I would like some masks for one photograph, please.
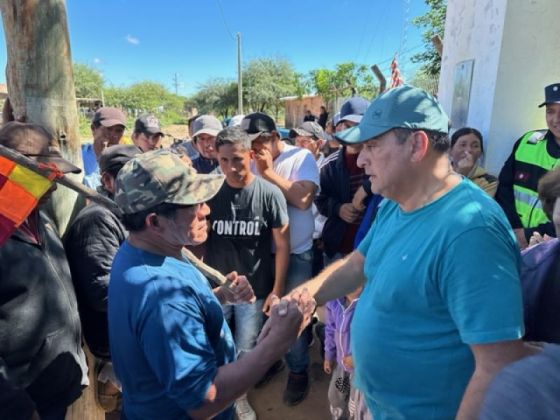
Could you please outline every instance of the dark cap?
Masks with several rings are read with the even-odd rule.
[[[355,123],[359,123],[366,111],[370,103],[369,101],[362,97],[357,96],[351,98],[345,102],[342,106],[340,110],[340,115],[339,122],[347,120]]]
[[[316,122],[312,121],[304,122],[297,127],[290,130],[289,135],[290,138],[294,138],[298,136],[311,137],[318,139],[325,139],[326,137],[324,132],[321,126]]]
[[[109,170],[114,170],[118,171],[126,163],[134,157],[142,152],[139,148],[134,145],[118,145],[110,146],[104,149],[99,159],[99,163],[100,173],[103,173]]]
[[[266,114],[261,112],[257,112],[247,115],[241,122],[241,128],[249,134],[250,139],[253,140],[259,136],[263,133],[267,133],[276,132],[277,130],[274,120]]]
[[[545,101],[538,106],[541,107],[547,104],[556,103],[560,103],[560,83],[555,83],[557,84],[552,84],[545,87]]]
[[[159,120],[152,114],[144,114],[139,117],[135,122],[135,126],[134,131],[136,133],[144,133],[148,135],[148,136],[152,136],[158,134],[165,135],[161,130]]]
[[[63,173],[80,173],[81,169],[63,158],[59,150],[54,144],[54,139],[51,133],[43,127],[37,124],[16,122],[8,122],[0,130],[0,144],[6,147],[14,150],[24,155],[41,163],[54,163]]]
[[[121,125],[126,127],[126,118],[124,114],[120,109],[112,107],[102,107],[97,110],[92,120],[92,123],[98,123],[106,127],[111,127],[117,125]]]

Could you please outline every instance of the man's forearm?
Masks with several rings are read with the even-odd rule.
[[[318,305],[322,305],[329,301],[346,295],[354,291],[364,283],[365,278],[363,272],[363,267],[364,257],[357,251],[355,251],[344,258],[331,264],[327,267],[318,275],[297,288],[298,291],[306,288],[315,299]]]
[[[308,191],[301,185],[296,182],[293,182],[280,176],[272,170],[269,170],[262,173],[263,178],[279,187],[287,201],[291,205],[302,210],[307,209],[312,203],[314,198],[314,194]]]
[[[289,263],[289,256],[290,254],[289,243],[279,249],[277,246],[275,257],[275,277],[273,289],[275,292],[283,294],[285,291],[285,281],[288,267]]]
[[[264,342],[260,342],[251,352],[245,353],[243,357],[232,363],[224,365],[220,367],[212,385],[207,394],[207,399],[203,405],[198,409],[189,411],[189,415],[194,419],[207,419],[212,418],[232,404],[236,399],[242,395],[260,379],[279,356],[276,351]]]
[[[463,420],[478,419],[483,399],[486,391],[494,376],[505,366],[524,357],[538,353],[539,350],[526,345],[519,340],[517,340],[507,343],[505,341],[503,347],[498,347],[502,343],[497,343],[492,345],[495,349],[494,354],[489,357],[487,356],[483,362],[480,362],[480,352],[474,351],[476,365],[477,365],[463,396],[456,419]]]

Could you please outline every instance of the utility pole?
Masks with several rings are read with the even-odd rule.
[[[178,73],[174,73],[173,82],[173,83],[175,90],[175,94],[178,95],[179,82]]]
[[[242,87],[243,89],[242,82],[242,77],[241,54],[241,35],[239,31],[236,35],[237,35],[237,50],[238,84],[238,114],[241,115],[243,114],[243,106]]]

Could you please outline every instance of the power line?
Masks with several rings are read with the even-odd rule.
[[[364,57],[364,62],[367,62],[371,48],[374,43],[374,41],[377,37],[379,30],[376,30],[376,31],[372,37],[365,54]],[[380,23],[384,22],[389,9],[389,7],[383,7],[383,12],[382,10],[381,18],[379,21]]]
[[[360,38],[360,42],[359,42],[357,51],[356,56],[354,61],[357,62],[360,55],[360,51],[362,50],[362,44],[363,44],[366,37],[366,34],[371,23],[370,21],[370,17],[374,9],[375,4],[374,0],[373,2],[372,0],[371,5],[369,12],[366,17],[364,25],[362,32],[362,36]]]
[[[403,0],[403,4],[404,16],[402,29],[401,34],[400,44],[398,52],[398,56],[400,57],[402,52],[406,45],[407,41],[407,33],[409,25],[410,0]],[[401,66],[401,71],[404,71],[404,61]]]
[[[226,30],[232,39],[235,39],[235,37],[229,27],[226,20],[225,16],[220,0],[216,0],[216,2],[218,6],[222,20]]]

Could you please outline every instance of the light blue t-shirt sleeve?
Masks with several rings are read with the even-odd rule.
[[[503,232],[487,227],[478,227],[466,231],[450,244],[441,263],[440,292],[447,303],[450,314],[458,329],[463,342],[467,344],[484,344],[521,338],[523,334],[522,298],[519,277],[519,253],[514,244]]]
[[[166,303],[156,302],[147,315],[142,329],[141,336],[142,345],[147,359],[158,379],[165,387],[167,396],[172,399],[183,409],[187,411],[201,406],[209,389],[217,373],[217,361],[204,327],[204,315],[198,302],[186,291],[181,299]]]

